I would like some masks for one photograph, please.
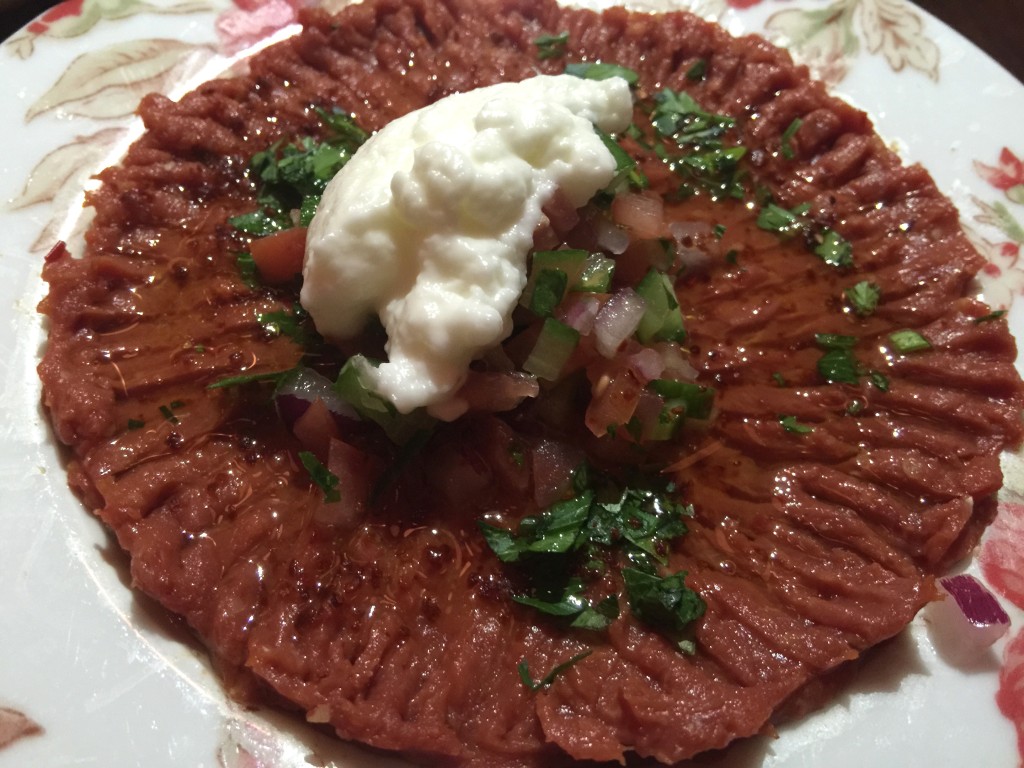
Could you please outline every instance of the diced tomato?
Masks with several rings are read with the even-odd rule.
[[[592,378],[592,398],[585,415],[585,424],[594,435],[600,437],[611,432],[616,432],[629,423],[635,412],[644,386],[637,377],[635,372],[628,365],[625,367],[609,368]],[[588,369],[588,376],[593,376],[598,372]]]
[[[292,432],[306,450],[313,452],[322,463],[327,462],[331,440],[339,438],[339,431],[333,415],[321,399],[317,398],[309,406],[295,421],[292,427]]]
[[[667,236],[663,199],[657,195],[641,193],[618,194],[612,202],[611,211],[613,221],[625,227],[632,232],[635,237],[641,239],[655,239]]]
[[[263,282],[270,285],[278,285],[290,282],[302,271],[307,231],[306,227],[292,227],[253,241],[250,245],[250,252]]]
[[[338,480],[337,489],[341,498],[338,502],[324,504],[313,514],[318,521],[350,528],[358,524],[367,511],[370,496],[383,470],[381,461],[376,457],[366,453],[339,439],[331,438],[329,442],[327,468]]]

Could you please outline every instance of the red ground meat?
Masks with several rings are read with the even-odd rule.
[[[186,619],[242,692],[289,702],[339,734],[434,765],[551,766],[572,758],[617,761],[630,751],[671,763],[765,730],[779,707],[803,708],[812,685],[896,633],[934,596],[933,575],[970,550],[992,513],[1000,449],[1021,439],[1022,388],[1005,322],[975,322],[989,310],[967,295],[981,259],[960,233],[956,212],[920,167],[904,167],[876,136],[864,114],[832,98],[784,53],[758,38],[737,39],[686,13],[659,15],[565,10],[546,0],[370,0],[335,17],[309,11],[302,34],[255,57],[249,75],[208,83],[176,103],[151,95],[140,106],[147,131],[89,198],[97,213],[83,258],[56,257],[43,268],[51,290],[41,306],[52,327],[40,374],[56,434],[72,448],[70,483],[130,553],[134,585]],[[260,388],[205,389],[223,375],[288,369],[302,353],[287,337],[268,335],[256,316],[290,307],[294,294],[247,286],[234,263],[245,244],[225,219],[254,207],[247,158],[278,140],[323,131],[312,105],[341,106],[369,130],[454,91],[561,70],[561,60],[538,61],[532,42],[539,34],[569,31],[567,60],[611,60],[639,71],[641,96],[667,87],[690,92],[705,108],[735,116],[754,179],[786,207],[808,202],[812,217],[852,241],[859,266],[854,274],[832,269],[756,227],[741,205],[723,210],[740,255],[684,277],[678,286],[692,358],[704,382],[717,388],[716,415],[707,429],[686,434],[682,448],[701,457],[673,475],[696,515],[670,557],[709,606],[696,629],[696,653],[688,657],[627,613],[601,637],[566,629],[510,601],[510,576],[486,547],[475,522],[485,512],[510,522],[534,511],[529,470],[508,461],[511,449],[535,445],[543,436],[529,407],[499,417],[477,417],[441,428],[372,509],[356,520],[325,517],[323,497],[296,460],[297,447]],[[822,384],[816,372],[815,332],[858,336],[867,369],[885,372],[890,386]],[[873,342],[908,324],[927,334],[933,350],[892,360]],[[520,684],[516,664],[544,671],[589,647],[594,651],[541,693]],[[881,304],[868,319],[843,310],[843,289],[863,279],[881,287]],[[779,153],[780,134],[799,117],[790,161]],[[361,451],[393,459],[370,435],[353,436]],[[814,430],[798,436],[784,430],[778,415],[792,415]],[[608,459],[600,440],[579,438],[587,452]],[[707,62],[704,80],[685,77],[698,59]]]

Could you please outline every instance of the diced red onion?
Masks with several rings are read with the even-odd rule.
[[[977,579],[970,575],[962,574],[939,579],[939,585],[948,596],[945,602],[955,607],[956,611],[948,611],[960,625],[957,630],[958,634],[973,645],[980,648],[989,647],[1009,630],[1010,618],[991,592]]]
[[[692,241],[694,237],[711,234],[712,230],[711,223],[704,221],[673,221],[668,224],[668,229],[673,238],[681,245],[688,239]]]
[[[348,403],[341,398],[334,389],[333,384],[328,378],[308,368],[300,368],[286,378],[276,393],[276,404],[278,411],[286,425],[290,428],[299,417],[304,413],[311,403],[318,399],[322,400],[332,414],[355,420],[359,418]]]
[[[582,335],[589,335],[593,330],[595,321],[602,306],[601,300],[595,296],[584,294],[573,294],[570,300],[562,302],[556,311],[557,318],[577,331]]]
[[[597,245],[606,252],[615,255],[622,255],[630,244],[630,236],[624,229],[612,222],[602,217],[595,222],[595,233]]]
[[[607,358],[613,358],[624,341],[634,334],[645,312],[647,302],[633,290],[627,287],[613,294],[603,306],[595,319],[594,330],[595,344],[600,354]]]
[[[641,384],[645,385],[649,382],[660,377],[664,369],[664,363],[662,357],[657,350],[649,347],[644,347],[629,355],[629,365]]]
[[[698,371],[692,364],[687,353],[676,343],[664,342],[653,346],[661,356],[663,364],[663,372],[666,378],[683,381],[695,381],[698,376]]]

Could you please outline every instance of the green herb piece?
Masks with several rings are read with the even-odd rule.
[[[689,624],[703,616],[707,606],[699,595],[684,584],[686,572],[679,572],[663,577],[633,568],[623,568],[621,572],[630,609],[637,618],[659,630],[672,634],[685,630]]]
[[[606,186],[605,191],[613,195],[617,191],[626,183],[633,189],[646,189],[649,185],[649,180],[639,169],[636,162],[613,137],[595,126],[595,130],[616,161],[616,170],[611,182]]]
[[[888,378],[879,372],[875,371],[871,371],[869,374],[869,378],[874,386],[882,392],[887,392],[889,389],[889,382]]]
[[[479,526],[488,544],[502,562],[517,562],[525,553],[565,553],[577,548],[582,542],[580,536],[589,518],[593,495],[590,491],[554,505],[537,516],[523,518],[520,522],[517,535],[480,521]]]
[[[180,421],[173,411],[176,404],[179,409],[183,405],[179,402],[168,405],[163,405],[159,406],[159,411],[166,421],[176,425],[180,423]]]
[[[247,286],[251,288],[255,288],[259,286],[260,282],[257,268],[254,260],[250,253],[246,252],[241,252],[236,254],[236,264],[240,277]]]
[[[728,264],[735,265],[738,263],[738,251],[735,249],[730,249],[725,256],[725,260]]]
[[[193,351],[198,354],[204,354],[206,350],[205,345],[201,344],[195,344],[193,347]]]
[[[774,203],[769,203],[760,210],[757,220],[757,226],[763,230],[774,232],[784,237],[792,237],[806,230],[807,224],[806,214],[810,209],[810,204],[806,203],[797,206],[792,209],[785,209]]]
[[[250,159],[249,174],[258,185],[257,198],[259,208],[255,211],[231,217],[228,222],[237,229],[254,237],[262,237],[293,226],[292,211],[299,211],[298,221],[302,225],[308,225],[327,183],[348,161],[359,146],[368,138],[368,134],[358,127],[351,116],[336,109],[329,111],[317,108],[316,111],[331,135],[322,142],[306,136],[295,144],[284,145],[280,142],[263,151],[257,153]]]
[[[137,430],[142,428],[145,426],[145,422],[142,420],[131,418],[129,418],[127,422],[127,428],[130,430]]]
[[[354,355],[348,359],[342,368],[334,384],[334,389],[363,419],[374,422],[380,426],[391,441],[403,446],[421,439],[423,434],[428,434],[436,423],[422,408],[407,414],[400,414],[391,402],[385,399],[370,386],[370,370],[380,365],[379,361],[371,360],[362,355]]]
[[[300,461],[314,482],[321,490],[327,503],[339,502],[342,498],[338,489],[339,478],[327,469],[311,451],[301,451],[298,455]]]
[[[868,281],[860,281],[855,285],[844,290],[844,295],[856,314],[863,317],[871,315],[876,309],[880,299],[881,291],[877,285]]]
[[[536,682],[533,681],[529,671],[528,663],[525,659],[520,661],[517,666],[519,676],[523,684],[532,691],[537,691],[551,686],[557,677],[591,654],[593,650],[587,650],[575,655],[566,661],[557,665],[540,680]]]
[[[853,400],[852,400],[846,409],[846,414],[855,416],[858,415],[864,411],[867,405],[864,400],[858,398]]]
[[[781,136],[781,153],[787,159],[793,159],[795,156],[795,152],[792,147],[791,141],[803,123],[802,119],[796,118],[790,124]]]
[[[589,606],[579,595],[569,592],[560,601],[548,601],[526,596],[513,595],[512,600],[518,603],[535,609],[545,614],[560,617],[579,617]]]
[[[227,388],[246,385],[254,383],[273,382],[275,386],[281,382],[285,377],[292,373],[296,369],[288,369],[283,371],[265,372],[250,374],[245,374],[223,378],[207,385],[206,389],[211,390]]]
[[[974,319],[974,324],[979,324],[1003,318],[1007,314],[1007,310],[996,310],[988,314]]]
[[[787,381],[781,373],[777,372],[772,372],[771,377],[778,387],[783,387],[787,386]]]
[[[636,86],[639,81],[639,77],[635,70],[612,63],[592,62],[580,62],[578,63],[570,63],[565,66],[564,73],[585,79],[602,80],[618,77],[625,79],[630,86]]]
[[[741,199],[745,193],[739,170],[739,163],[746,153],[746,148],[741,146],[727,147],[717,147],[694,151],[671,160],[669,164],[671,169],[696,183],[710,192],[714,199],[725,198]]]
[[[889,334],[889,338],[897,352],[905,354],[928,350],[932,348],[931,343],[917,331],[910,329],[903,329]]]
[[[686,71],[686,78],[691,81],[699,81],[705,78],[707,71],[707,61],[704,59],[699,59]]]
[[[670,496],[675,487],[670,485],[663,491],[644,488],[622,488],[614,496],[612,487],[593,490],[587,470],[583,468],[573,477],[577,496],[555,504],[538,514],[521,520],[515,531],[505,530],[481,521],[477,523],[489,547],[502,562],[518,564],[530,583],[529,594],[513,596],[516,602],[550,615],[572,620],[572,627],[594,630],[605,629],[619,614],[618,602],[613,595],[592,604],[584,595],[587,581],[604,571],[610,551],[620,551],[632,567],[650,573],[668,562],[668,544],[687,532],[685,518],[693,516],[693,508],[679,503]],[[667,628],[674,632],[677,624],[673,623]]]
[[[813,427],[800,423],[795,416],[789,415],[779,415],[778,420],[785,431],[793,433],[802,434],[813,432]]]
[[[822,242],[814,248],[814,253],[824,260],[830,266],[841,268],[849,267],[853,265],[852,245],[834,230],[826,229],[824,232]]]
[[[665,137],[674,137],[681,146],[688,146],[717,148],[722,146],[722,139],[727,131],[735,126],[735,119],[725,115],[710,113],[703,109],[689,94],[665,88],[655,96],[655,107],[652,112],[651,119],[657,133]]]
[[[815,338],[817,345],[827,351],[819,360],[817,366],[819,373],[824,380],[835,383],[858,384],[862,369],[854,355],[853,348],[857,342],[857,337],[830,334],[817,334]]]
[[[228,223],[236,229],[257,238],[269,235],[286,228],[290,225],[290,221],[282,216],[276,216],[262,211],[243,214],[229,218]]]
[[[569,38],[569,31],[564,31],[556,35],[546,34],[535,38],[534,43],[537,49],[537,57],[541,60],[546,60],[561,57],[565,55],[567,49]]]
[[[587,605],[570,624],[573,628],[597,631],[606,629],[620,614],[620,610],[617,596],[609,595],[595,605]]]
[[[350,152],[354,152],[369,138],[369,134],[358,125],[353,114],[344,112],[336,107],[328,111],[318,107],[314,109],[334,135],[328,141],[340,145]]]
[[[312,348],[322,343],[322,339],[316,331],[308,312],[296,301],[290,311],[280,311],[258,314],[257,319],[267,333],[273,336],[281,335],[289,338],[297,344],[305,348]]]
[[[720,224],[716,224],[713,228],[713,234],[716,239],[720,239],[725,236],[726,230],[725,225]]]
[[[856,345],[858,341],[857,337],[837,334],[815,334],[815,342],[819,348],[827,350],[846,350],[853,349]]]

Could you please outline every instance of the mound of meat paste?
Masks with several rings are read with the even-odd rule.
[[[968,294],[982,260],[961,234],[956,211],[921,167],[904,167],[877,137],[865,115],[831,97],[782,51],[755,37],[737,39],[685,12],[656,15],[564,9],[547,0],[369,0],[333,16],[307,11],[302,33],[257,55],[247,75],[209,82],[176,103],[155,94],[141,102],[146,131],[88,200],[97,212],[80,259],[55,248],[44,268],[50,337],[39,371],[55,432],[70,448],[69,483],[128,551],[134,585],[189,622],[239,696],[291,705],[339,734],[431,765],[551,766],[571,758],[613,762],[632,752],[671,763],[763,731],[783,705],[798,706],[811,685],[901,630],[935,593],[932,577],[971,549],[993,512],[1001,449],[1021,440],[1022,389],[1006,324]],[[369,425],[352,425],[347,483],[388,480],[340,516],[296,457],[300,446],[261,385],[207,388],[228,375],[288,370],[304,352],[287,333],[270,333],[259,316],[292,310],[296,292],[248,282],[235,262],[248,243],[226,220],[256,207],[248,159],[277,142],[325,134],[318,107],[348,110],[367,131],[455,91],[562,70],[566,61],[599,60],[636,69],[638,102],[666,87],[689,93],[707,110],[735,117],[750,183],[787,209],[809,203],[809,216],[852,243],[857,267],[838,270],[753,223],[757,213],[739,204],[723,207],[732,257],[706,260],[680,276],[676,286],[687,329],[686,349],[702,383],[715,387],[715,414],[702,428],[683,430],[671,479],[695,513],[668,559],[706,603],[689,655],[625,611],[602,635],[572,629],[511,600],[516,579],[488,548],[476,522],[485,515],[511,523],[537,511],[535,488],[551,445],[571,441],[598,466],[629,463],[621,442],[554,426],[531,405],[440,425],[421,449],[403,455]],[[816,334],[855,336],[863,374],[856,384],[822,380]],[[878,309],[863,318],[843,303],[844,290],[863,280],[880,288]],[[516,666],[525,659],[535,677],[588,649],[587,655],[538,692],[523,685]],[[886,341],[890,332],[916,328],[932,346],[914,354],[894,354]],[[565,54],[541,60],[534,40],[568,31]],[[670,184],[651,171],[652,189],[667,194]]]

